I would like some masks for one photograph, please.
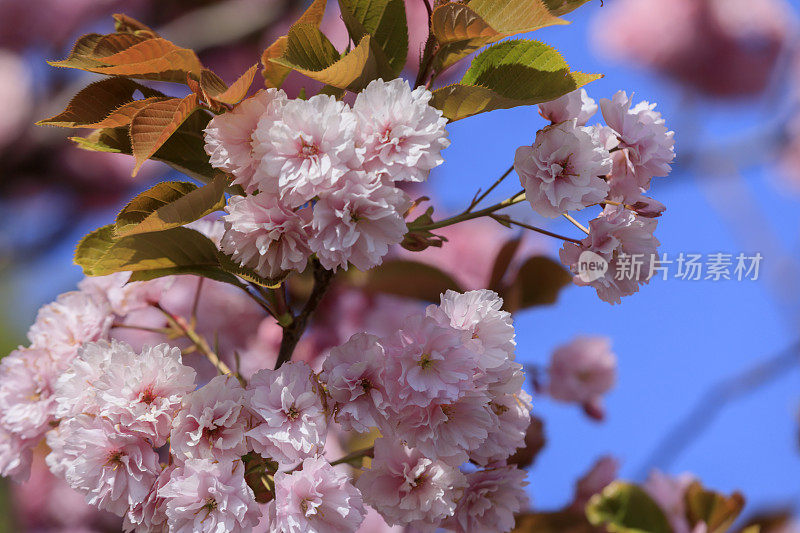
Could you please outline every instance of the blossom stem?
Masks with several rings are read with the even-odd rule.
[[[429,225],[421,226],[413,226],[408,229],[412,231],[429,231],[449,226],[461,222],[490,215],[497,211],[524,201],[526,199],[524,191],[521,191],[511,197],[499,203],[479,211],[472,212],[466,211],[460,214]]]
[[[503,218],[501,223],[506,223],[518,226],[548,236],[577,244],[581,244],[580,240],[565,236],[540,228],[518,221],[508,218]],[[490,217],[500,222],[499,217],[490,214]]]
[[[566,213],[562,215],[565,218],[578,228],[588,235],[590,234],[589,229],[588,229],[581,224],[570,215]]]
[[[484,192],[482,194],[479,190],[475,198],[465,212],[470,212],[481,202],[498,186],[512,173],[514,169],[514,164],[509,169]]]
[[[211,348],[206,340],[194,330],[194,329],[185,319],[166,310],[159,305],[155,305],[167,318],[171,326],[180,331],[185,337],[191,341],[199,352],[203,354],[220,373],[224,375],[226,374],[235,375],[241,382],[241,377],[235,374],[219,357]]]
[[[371,447],[364,449],[353,452],[335,461],[331,462],[331,466],[335,466],[341,464],[350,464],[355,462],[366,457],[373,457],[374,453],[374,447]]]
[[[300,314],[292,319],[287,325],[283,325],[283,334],[275,369],[277,369],[290,360],[298,343],[306,328],[311,315],[315,312],[331,284],[336,273],[326,269],[315,259],[313,263],[314,286],[310,295]]]

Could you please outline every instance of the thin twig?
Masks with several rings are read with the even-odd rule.
[[[332,467],[340,464],[351,463],[365,457],[373,457],[374,453],[374,447],[370,447],[365,449],[364,449],[353,452],[341,458],[330,463]]]
[[[582,244],[580,240],[565,236],[518,221],[508,218],[502,218],[497,215],[488,215],[492,218],[502,223],[508,223],[548,236],[577,244]]]
[[[800,343],[796,343],[789,348],[769,359],[762,361],[742,372],[719,382],[706,391],[696,403],[692,410],[667,433],[640,468],[638,474],[640,478],[644,478],[652,467],[669,468],[674,462],[711,424],[725,406],[731,402],[753,392],[764,385],[785,374],[787,370],[798,365],[800,361]]]
[[[159,305],[155,306],[166,316],[171,326],[180,331],[186,338],[190,340],[199,352],[203,354],[222,375],[228,374],[235,375],[230,369],[211,348],[206,340],[194,330],[194,328],[183,318],[168,311]],[[236,377],[241,380],[241,377],[237,376]]]
[[[588,235],[590,234],[589,229],[586,228],[570,215],[565,213],[563,216],[565,218],[578,228]]]
[[[311,295],[298,316],[293,318],[291,322],[283,327],[283,335],[278,357],[275,365],[275,369],[279,368],[286,362],[290,360],[296,347],[306,328],[309,320],[320,304],[329,287],[335,275],[333,271],[327,270],[315,259],[312,264],[313,265],[314,285]]]
[[[465,212],[471,212],[473,208],[477,206],[481,202],[498,186],[512,173],[514,169],[514,165],[510,165],[512,166],[491,186],[484,192],[480,196],[477,194],[470,205]]]
[[[479,211],[473,212],[466,211],[458,215],[424,226],[410,226],[409,231],[429,231],[452,225],[461,222],[489,215],[499,210],[512,206],[525,200],[525,192],[521,191],[504,201]]]

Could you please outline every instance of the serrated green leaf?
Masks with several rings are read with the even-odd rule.
[[[595,494],[590,500],[586,508],[586,514],[589,521],[596,526],[605,526],[610,533],[671,533],[672,530],[666,517],[661,509],[644,490],[630,483],[615,481],[610,484],[599,494]]]
[[[186,182],[168,182],[160,183],[135,197],[116,217],[115,229],[117,237],[164,230],[185,225],[225,207],[225,189],[228,181],[224,175],[218,175],[208,184],[202,187]]]
[[[240,267],[219,251],[211,240],[200,232],[187,228],[179,227],[157,232],[137,234],[119,238],[115,238],[115,224],[102,227],[83,238],[76,249],[75,262],[82,267],[86,276],[100,276],[120,272],[132,272],[131,281],[138,281],[173,275],[194,274],[238,286],[243,285],[239,277],[267,287],[274,287],[280,284],[285,277],[278,280],[266,280],[248,269]]]
[[[394,78],[401,73],[407,61],[409,40],[405,4],[403,0],[339,0],[340,9],[343,19],[354,42],[359,42],[368,34],[372,36],[374,44],[378,47],[390,67]]]
[[[375,53],[370,35],[366,35],[353,50],[344,56],[340,56],[328,39],[318,28],[309,24],[299,24],[292,27],[289,33],[286,51],[282,57],[270,59],[275,63],[292,69],[306,76],[331,86],[359,93],[370,81],[382,77],[389,79],[390,75],[380,63]]]
[[[540,0],[517,0],[506,2],[498,2],[494,0],[474,0],[466,4],[460,3],[450,3],[442,5],[434,11],[431,22],[433,32],[441,48],[437,53],[435,69],[441,71],[486,45],[497,42],[507,37],[553,25],[567,24],[567,22],[553,15]]]
[[[460,83],[434,90],[432,105],[443,111],[445,117],[453,121],[489,111],[536,104],[553,100],[603,76],[572,72],[560,54],[553,48],[540,42],[527,40],[513,40],[492,46],[476,57]]]

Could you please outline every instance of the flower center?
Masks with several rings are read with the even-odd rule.
[[[288,410],[286,414],[287,418],[292,421],[297,419],[300,415],[300,411],[297,409],[295,405],[292,405]]]
[[[111,466],[112,464],[115,469],[122,464],[122,458],[126,456],[126,453],[120,450],[112,450],[107,457],[106,466]]]
[[[419,360],[417,364],[424,370],[429,369],[433,365],[433,361],[431,357],[431,354],[427,353],[423,353]]]
[[[140,398],[140,402],[144,403],[149,404],[153,403],[157,397],[153,391],[151,386],[142,391]]]
[[[313,157],[319,154],[319,148],[314,144],[307,141],[304,138],[302,141],[300,152],[305,158]]]

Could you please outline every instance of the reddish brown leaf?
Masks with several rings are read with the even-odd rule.
[[[273,62],[270,60],[281,57],[286,51],[288,44],[288,36],[283,36],[278,39],[264,51],[261,58],[261,62],[263,66],[262,74],[265,79],[265,83],[268,88],[278,88],[283,84],[291,69]],[[294,24],[311,24],[317,27],[321,26],[327,4],[327,0],[314,0],[307,10],[301,16]]]
[[[111,78],[93,83],[86,87],[76,94],[62,113],[51,118],[37,122],[38,125],[45,125],[70,128],[85,127],[99,128],[98,124],[109,118],[111,114],[121,110],[121,106],[132,103],[134,93],[140,91],[146,98],[164,97],[163,94],[131,80],[123,78]]]
[[[160,38],[155,38],[138,43],[123,51],[99,59],[105,66],[93,68],[91,71],[103,74],[137,77],[170,81],[185,82],[186,74],[194,74],[198,76],[202,69],[202,65],[195,53],[191,50],[179,47],[167,40]]]
[[[136,162],[133,174],[135,176],[143,163],[154,154],[198,107],[198,95],[192,94],[182,99],[176,98],[165,100],[151,104],[138,112],[133,118],[130,128],[130,135],[132,146],[132,152]]]
[[[105,36],[93,33],[82,36],[78,39],[69,55],[66,59],[59,61],[49,61],[50,66],[65,68],[87,69],[103,65],[94,58],[94,49],[97,45]]]
[[[238,104],[246,95],[252,83],[259,65],[253,65],[249,70],[238,79],[228,88],[217,75],[209,70],[204,69],[201,74],[200,83],[204,93],[208,99],[224,104],[233,105]]]
[[[99,61],[103,62],[103,58],[119,53],[135,45],[154,38],[149,35],[141,35],[130,33],[113,33],[102,37],[95,46],[92,51],[92,56]]]

